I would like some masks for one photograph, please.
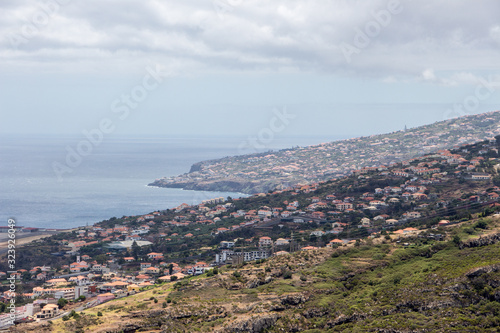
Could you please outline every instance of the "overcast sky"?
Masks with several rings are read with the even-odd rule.
[[[500,109],[499,104],[500,4],[498,0],[467,1],[461,0],[386,1],[326,0],[185,0],[181,1],[159,0],[46,0],[42,2],[22,0],[1,0],[0,6],[0,133],[55,133],[81,135],[82,131],[102,127],[112,135],[252,135],[267,127],[283,135],[341,135],[381,133],[424,124],[456,116]]]

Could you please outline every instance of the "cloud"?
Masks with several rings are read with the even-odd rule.
[[[34,2],[10,0],[0,3],[0,34],[7,37],[0,42],[0,70],[42,70],[68,72],[89,71],[131,71],[143,69],[145,61],[159,62],[173,69],[180,75],[213,72],[296,72],[333,73],[339,75],[385,78],[389,77],[418,78],[426,82],[450,85],[471,81],[478,71],[496,69],[500,27],[497,22],[500,3],[495,0],[485,0],[480,4],[464,0],[453,1],[453,15],[442,15],[451,10],[448,1],[440,0],[429,2],[399,1],[400,12],[389,15],[385,22],[380,21],[395,0],[358,1],[286,0],[267,1],[261,0],[245,0],[173,1],[145,0],[140,2],[128,0],[91,1],[48,0],[49,10]],[[368,44],[352,54],[352,61],[347,62],[340,47],[341,43],[354,45],[358,32],[367,34],[371,29],[376,29],[369,37]],[[434,74],[445,71],[455,75],[442,80]],[[23,41],[17,45],[11,41],[16,36]]]

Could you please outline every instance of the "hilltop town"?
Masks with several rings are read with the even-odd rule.
[[[424,154],[484,140],[500,134],[500,111],[457,118],[403,131],[320,144],[312,146],[295,148],[256,154],[238,156],[200,162],[193,165],[190,172],[177,176],[157,179],[149,186],[173,187],[196,190],[223,191],[230,191],[251,194],[289,187],[300,184],[308,184],[346,176],[359,168],[384,165],[388,166]]]
[[[67,233],[60,233],[27,245],[19,250],[18,269],[14,276],[21,283],[16,295],[4,291],[0,300],[6,304],[16,297],[16,314],[19,322],[33,320],[44,321],[56,318],[68,318],[69,313],[82,311],[115,299],[126,298],[150,289],[161,283],[181,281],[194,276],[212,276],[225,267],[239,267],[248,263],[262,263],[267,260],[300,252],[356,246],[370,239],[396,240],[411,237],[420,237],[430,242],[442,242],[451,237],[445,228],[456,225],[479,216],[488,216],[498,211],[500,194],[499,160],[500,136],[484,141],[450,150],[446,149],[398,163],[354,170],[350,176],[339,179],[294,186],[266,193],[259,193],[247,198],[215,198],[193,205],[183,204],[177,207],[144,215],[114,218]],[[3,260],[0,264],[0,279],[4,280],[8,277],[6,265]]]

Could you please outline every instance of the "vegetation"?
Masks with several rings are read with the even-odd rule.
[[[404,237],[388,234],[390,239],[380,238],[361,240],[358,245],[341,246],[335,249],[324,249],[301,251],[285,256],[278,256],[259,263],[248,264],[242,267],[222,268],[217,274],[200,276],[160,285],[151,290],[101,305],[78,314],[73,312],[52,324],[54,332],[75,331],[78,327],[91,332],[119,331],[132,327],[144,331],[195,332],[236,331],[242,327],[260,327],[267,332],[411,332],[496,332],[500,322],[500,233],[500,216],[473,219],[442,229],[446,236],[443,241],[428,239],[427,235],[435,230],[423,230],[416,234]],[[27,332],[36,329],[33,323],[21,328]],[[497,241],[482,243],[477,240],[497,239]]]

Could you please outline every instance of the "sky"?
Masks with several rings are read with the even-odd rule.
[[[384,133],[461,116],[500,109],[500,64],[498,58],[500,47],[500,2],[496,0],[470,1],[452,0],[348,0],[185,0],[181,1],[159,0],[47,0],[41,1],[1,0],[0,8],[0,134],[30,134],[83,135],[100,131],[107,136],[125,135],[152,136],[184,135],[191,136],[216,135],[300,135],[342,136]]]

